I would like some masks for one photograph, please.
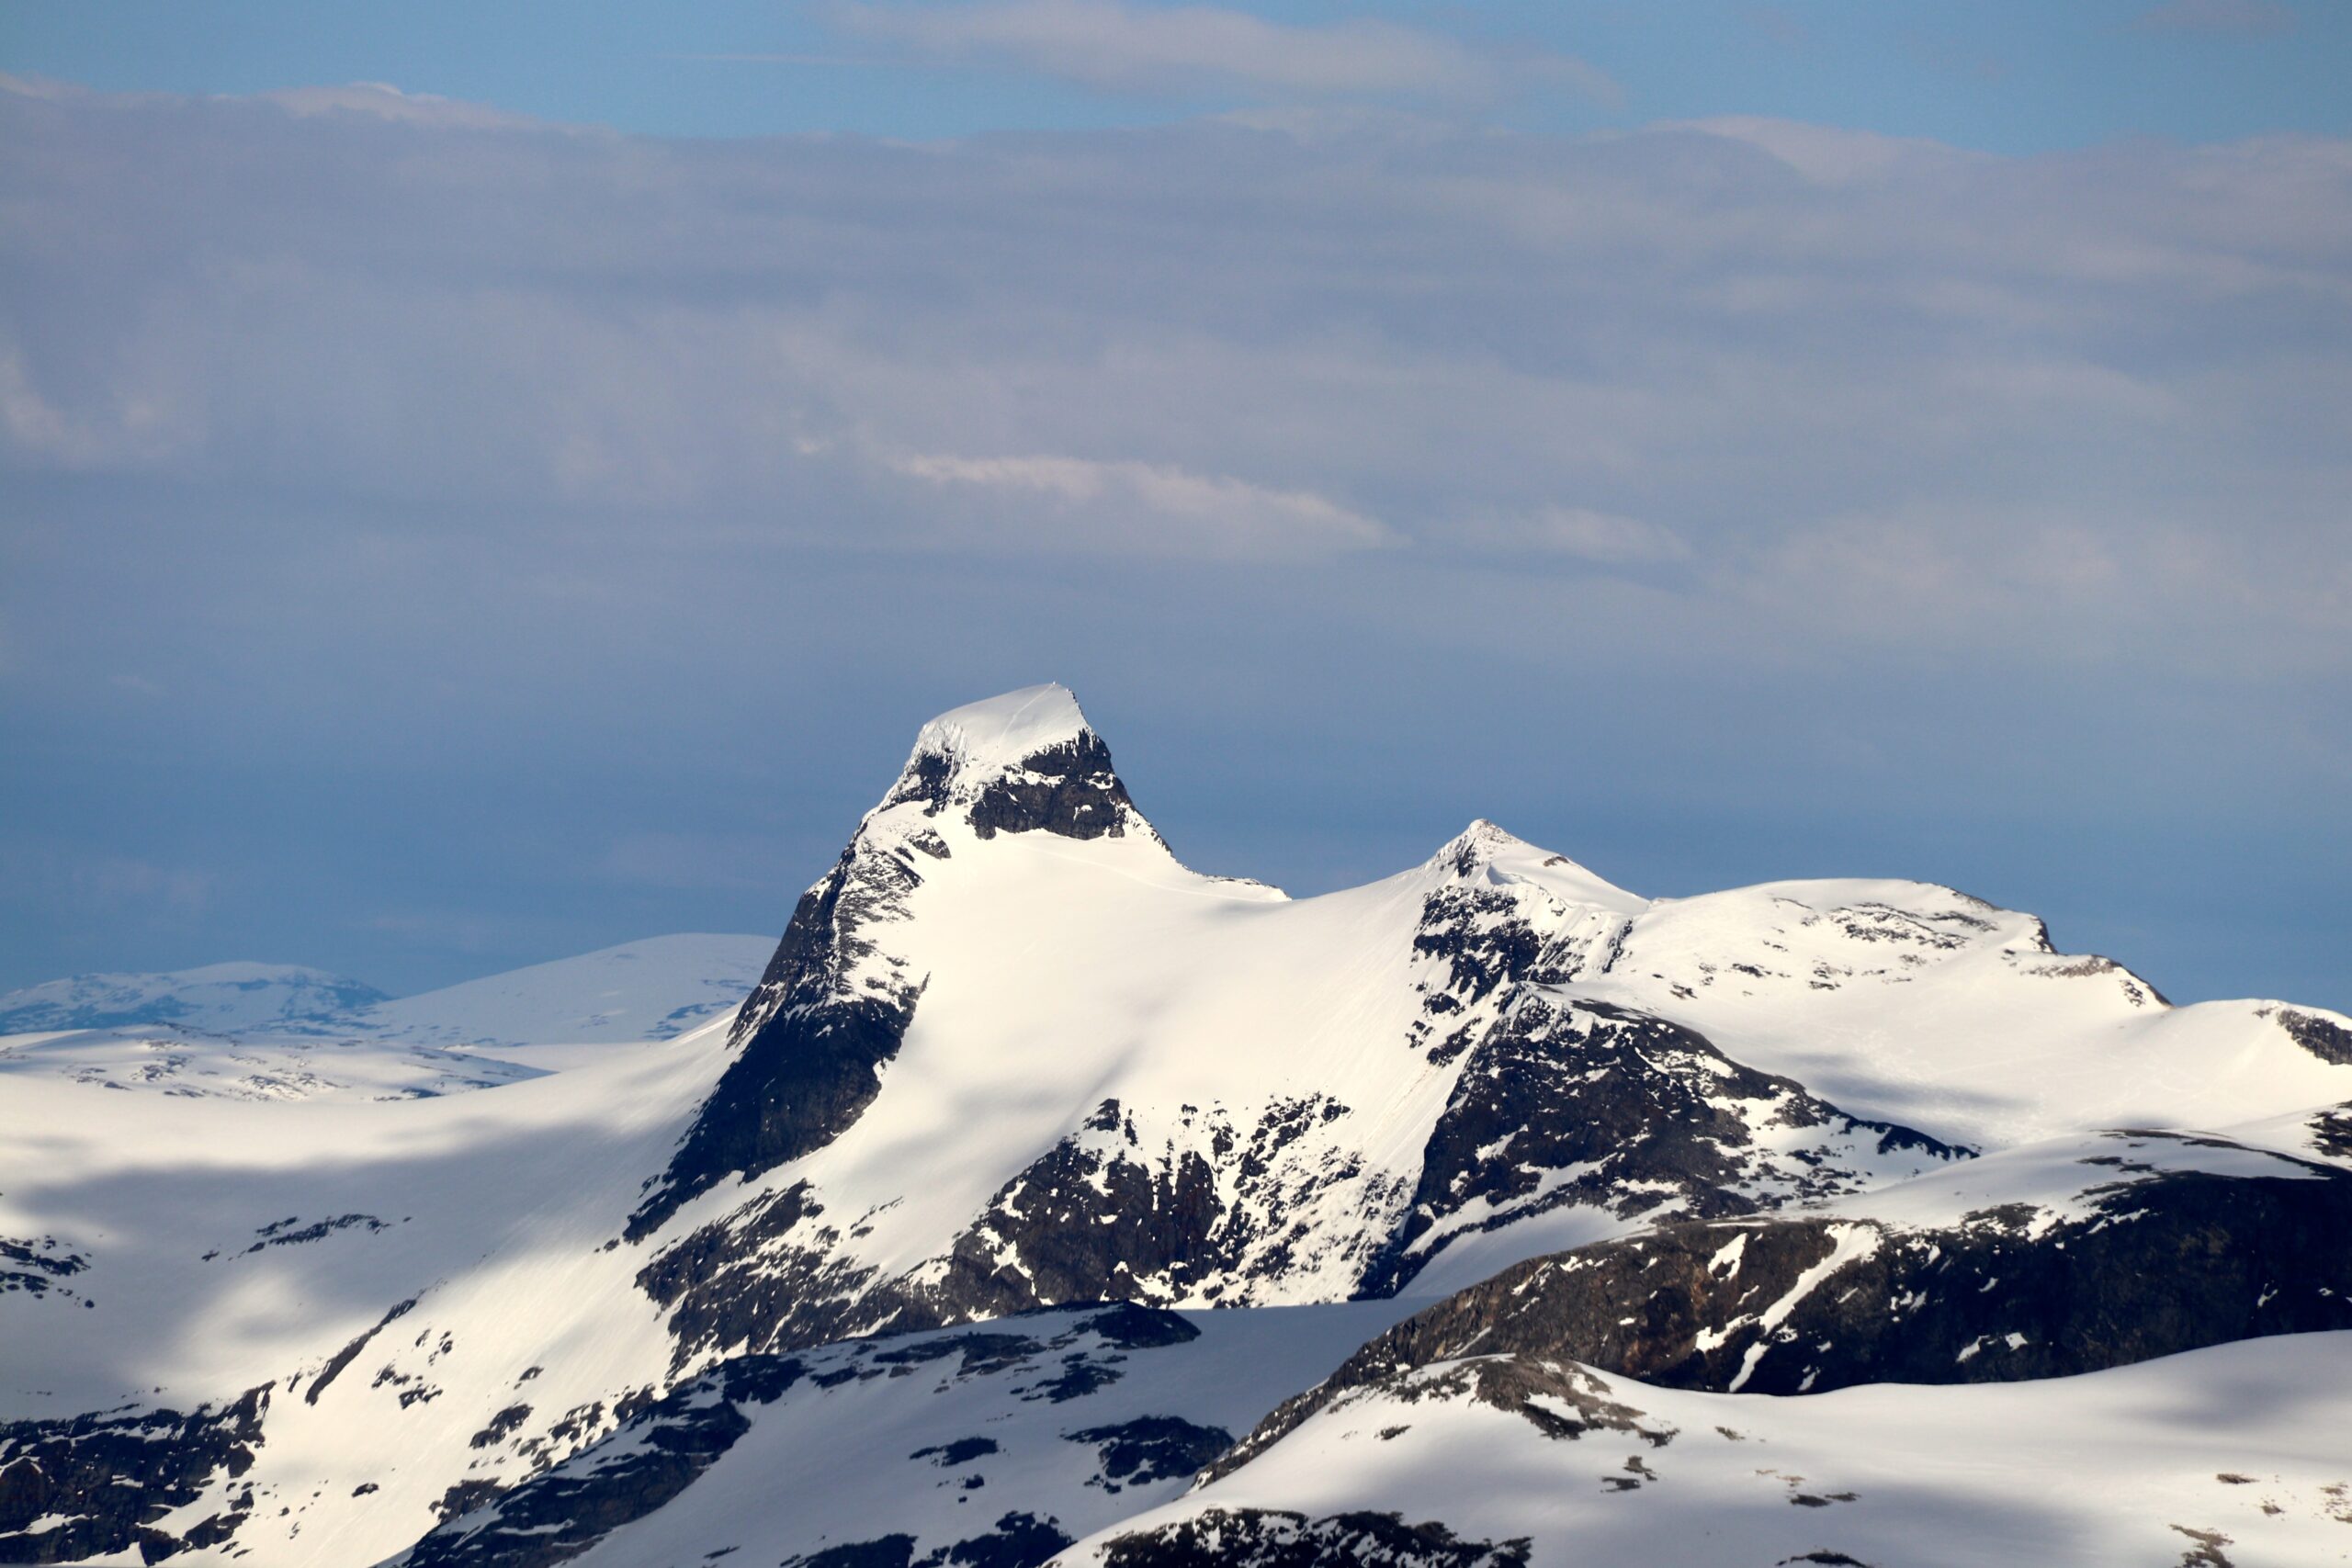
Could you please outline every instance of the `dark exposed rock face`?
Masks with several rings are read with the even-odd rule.
[[[915,1538],[898,1532],[865,1541],[848,1542],[786,1560],[783,1568],[1035,1568],[1072,1542],[1053,1518],[1041,1520],[1024,1512],[1013,1511],[1001,1516],[990,1530],[936,1550],[917,1560],[914,1555]]]
[[[1524,1568],[1531,1546],[1525,1539],[1502,1541],[1464,1540],[1439,1522],[1407,1523],[1396,1513],[1354,1512],[1315,1519],[1288,1510],[1217,1508],[1153,1529],[1118,1537],[1105,1544],[1102,1558],[1107,1568]]]
[[[1061,1141],[1003,1186],[933,1267],[882,1280],[836,1250],[852,1221],[832,1217],[804,1184],[763,1196],[673,1244],[639,1271],[639,1284],[670,1312],[678,1368],[716,1353],[799,1348],[878,1329],[931,1327],[1086,1301],[1176,1302],[1195,1292],[1210,1301],[1303,1261],[1308,1227],[1289,1217],[1324,1184],[1360,1174],[1348,1157],[1304,1170],[1283,1157],[1309,1129],[1346,1115],[1346,1107],[1320,1096],[1273,1105],[1245,1133],[1216,1111],[1192,1112],[1185,1122],[1197,1143],[1141,1149],[1114,1104],[1105,1103],[1080,1134]]]
[[[296,1228],[299,1217],[271,1223],[254,1232],[259,1239],[244,1249],[249,1254],[260,1252],[266,1247],[300,1245],[322,1239],[337,1231],[362,1225],[368,1233],[378,1233],[390,1228],[388,1223],[372,1215],[358,1213],[345,1213]]]
[[[87,1269],[88,1258],[62,1248],[55,1237],[15,1239],[0,1237],[0,1293],[16,1291],[38,1296],[46,1293],[56,1284]]]
[[[1411,1026],[1408,1042],[1436,1066],[1448,1066],[1476,1043],[1514,998],[1523,981],[1552,987],[1606,971],[1617,954],[1628,925],[1627,918],[1597,909],[1572,911],[1549,892],[1521,880],[1495,881],[1487,875],[1495,851],[1518,841],[1483,819],[1456,838],[1438,858],[1453,879],[1427,895],[1411,942],[1416,989],[1422,997],[1421,1015]]]
[[[2315,1014],[2280,1006],[2272,1015],[2280,1027],[2299,1044],[2322,1060],[2337,1065],[2352,1066],[2352,1031]]]
[[[1524,979],[1543,952],[1543,940],[1516,896],[1503,889],[1468,885],[1442,887],[1428,897],[1411,945],[1416,955],[1442,964],[1441,978],[1434,984],[1424,982],[1423,1019],[1416,1024],[1416,1043],[1426,1041],[1429,1059],[1439,1066],[1451,1063],[1471,1046],[1490,1020],[1476,1009],[1500,987]],[[1457,857],[1456,874],[1467,875],[1476,866],[1464,867],[1467,847]]]
[[[719,1353],[800,1348],[882,1327],[935,1326],[1083,1300],[1247,1301],[1253,1285],[1307,1267],[1353,1280],[1356,1296],[1393,1295],[1455,1238],[1571,1204],[1593,1205],[1618,1218],[1707,1218],[1753,1213],[1910,1175],[1966,1154],[1906,1128],[1850,1117],[1790,1081],[1733,1064],[1701,1035],[1647,1013],[1551,997],[1529,985],[1464,1063],[1453,1098],[1429,1138],[1416,1188],[1366,1178],[1360,1159],[1343,1145],[1301,1158],[1306,1135],[1348,1118],[1350,1108],[1322,1095],[1278,1102],[1241,1127],[1214,1108],[1182,1116],[1183,1141],[1148,1149],[1114,1101],[1006,1183],[934,1265],[892,1280],[847,1260],[840,1246],[858,1216],[831,1216],[805,1184],[765,1194],[673,1244],[641,1270],[639,1282],[671,1313],[678,1368]],[[1338,1183],[1357,1183],[1358,1232],[1321,1235],[1299,1217]]]
[[[166,1517],[204,1498],[218,1483],[243,1476],[254,1464],[271,1389],[264,1384],[220,1410],[203,1408],[188,1415],[168,1410],[0,1424],[0,1562],[51,1563],[135,1551],[150,1563],[187,1550],[223,1545],[253,1508],[251,1491],[230,1491],[220,1509],[175,1535],[159,1527]],[[33,1533],[34,1522],[61,1516],[65,1522]]]
[[[826,879],[803,896],[764,976],[738,1015],[733,1037],[739,1052],[702,1108],[663,1175],[629,1221],[625,1235],[634,1242],[652,1233],[685,1201],[739,1174],[752,1177],[824,1146],[854,1122],[878,1091],[878,1067],[898,1054],[922,987],[877,948],[871,928],[904,919],[904,898],[922,882],[914,864],[916,850],[876,847],[861,833]]]
[[[1886,1177],[1884,1156],[1911,1156],[1903,1175],[1967,1154],[1905,1127],[1849,1117],[1790,1080],[1736,1065],[1696,1032],[1647,1013],[1590,1002],[1565,1003],[1537,994],[1518,1004],[1477,1043],[1426,1145],[1419,1185],[1396,1244],[1363,1285],[1365,1296],[1394,1294],[1436,1254],[1415,1243],[1450,1220],[1468,1230],[1488,1230],[1572,1203],[1600,1207],[1622,1217],[1713,1218],[1859,1190]],[[1777,1127],[1790,1134],[1770,1148],[1761,1135]]]
[[[1010,767],[986,776],[967,777],[959,758],[940,750],[919,750],[882,804],[882,809],[910,803],[922,805],[925,816],[933,817],[961,807],[978,838],[989,840],[1000,832],[1042,831],[1080,840],[1124,835],[1132,826],[1148,832],[1114,766],[1108,745],[1090,728],[1081,728],[1068,739],[1035,751]]]
[[[2021,1204],[1971,1213],[1960,1225],[1912,1230],[1821,1216],[1682,1224],[1518,1265],[1446,1299],[1367,1344],[1319,1388],[1286,1404],[1219,1462],[1218,1473],[1237,1468],[1344,1390],[1463,1356],[1510,1355],[1577,1361],[1668,1387],[1789,1394],[1884,1382],[1940,1384],[2071,1375],[2263,1335],[2352,1328],[2352,1172],[2277,1157],[2280,1176],[2233,1177],[2181,1169],[2134,1177],[2124,1163],[2129,1151],[2179,1134],[2117,1133],[2118,1156],[2092,1157],[2125,1179],[2086,1190],[2087,1216],[2067,1219]]]
[[[1044,831],[1079,840],[1122,836],[1133,817],[1133,806],[1125,785],[1114,770],[1110,751],[1102,740],[1090,730],[1061,745],[1025,757],[1017,770],[988,784],[969,807],[969,821],[984,840],[1000,832]]]
[[[2324,1157],[2352,1165],[2352,1103],[2322,1111],[2313,1115],[2309,1129],[2312,1136],[2314,1149]]]
[[[1098,1448],[1101,1471],[1093,1482],[1114,1495],[1128,1484],[1144,1484],[1192,1475],[1233,1445],[1233,1435],[1222,1427],[1204,1427],[1175,1416],[1146,1416],[1114,1426],[1092,1427],[1065,1434],[1068,1440]]]
[[[416,1307],[416,1298],[411,1298],[395,1304],[378,1324],[348,1343],[332,1357],[303,1393],[304,1403],[315,1405],[322,1394],[363,1351],[372,1339],[387,1325]]]
[[[1024,1511],[1012,1511],[999,1517],[992,1529],[934,1551],[919,1561],[920,1568],[1037,1568],[1074,1540],[1059,1529],[1057,1519],[1041,1519]]]
[[[842,1543],[813,1553],[786,1559],[782,1568],[907,1568],[912,1560],[915,1537],[902,1533],[895,1533],[865,1540]]]
[[[1630,1434],[1656,1448],[1665,1448],[1678,1434],[1677,1429],[1611,1397],[1606,1384],[1578,1367],[1524,1357],[1487,1357],[1454,1363],[1440,1374],[1410,1373],[1393,1375],[1380,1386],[1404,1404],[1465,1399],[1520,1416],[1552,1440],[1577,1440],[1593,1430]]]
[[[1215,1234],[1225,1212],[1213,1168],[1197,1150],[1184,1150],[1169,1159],[1147,1163],[1118,1148],[1108,1154],[1080,1139],[1065,1139],[1000,1191],[978,1221],[955,1245],[942,1294],[956,1307],[1031,1308],[1061,1301],[1132,1296],[1145,1280],[1165,1280],[1179,1297],[1231,1249],[1216,1246]],[[1111,1216],[1150,1216],[1147,1224],[1103,1224]],[[1022,1272],[995,1264],[997,1255],[1019,1259]]]
[[[922,864],[952,852],[934,829],[874,834],[862,827],[830,875],[802,897],[762,980],[738,1013],[730,1041],[740,1051],[624,1232],[632,1242],[653,1234],[684,1202],[735,1176],[753,1177],[827,1145],[858,1118],[878,1090],[878,1069],[898,1054],[923,986],[876,938],[880,929],[907,918],[906,899],[922,883]],[[1114,768],[1108,747],[1089,728],[1040,750],[999,773],[977,779],[961,776],[956,759],[933,750],[914,756],[878,811],[918,803],[931,818],[960,807],[978,837],[1036,831],[1080,839],[1123,836],[1131,827],[1148,833]]]
[[[704,1356],[739,1348],[767,1350],[811,1346],[871,1330],[903,1303],[868,1288],[875,1271],[842,1262],[831,1249],[841,1233],[829,1224],[817,1224],[826,1213],[804,1183],[797,1183],[697,1229],[654,1258],[638,1273],[637,1281],[657,1303],[670,1310],[673,1372]],[[786,1240],[806,1220],[816,1226],[803,1242]],[[918,1316],[902,1326],[936,1326],[941,1320]]]

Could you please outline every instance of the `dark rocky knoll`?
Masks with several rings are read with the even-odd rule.
[[[2116,1179],[2086,1188],[2074,1217],[2019,1202],[1973,1212],[1956,1224],[1907,1229],[1858,1217],[1795,1216],[1664,1225],[1655,1232],[1521,1263],[1445,1299],[1366,1344],[1321,1386],[1285,1404],[1212,1470],[1230,1473],[1344,1391],[1468,1355],[1576,1361],[1665,1387],[1791,1395],[1880,1382],[1940,1384],[2067,1376],[2259,1336],[2352,1328],[2352,1170],[2245,1150],[2280,1174],[2247,1176],[2153,1168],[2130,1156],[2159,1142],[2235,1149],[2228,1141],[2161,1132],[2110,1134],[2114,1153],[2088,1155],[2082,1163]]]

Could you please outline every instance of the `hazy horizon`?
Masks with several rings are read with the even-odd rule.
[[[2259,0],[1952,8],[1851,6],[1157,6],[1102,0],[979,0],[979,4],[415,12],[325,21],[300,7],[15,6],[0,42],[0,986],[241,959],[316,965],[402,994],[665,931],[777,931],[935,711],[1044,679],[1075,688],[1143,808],[1189,863],[1311,895],[1397,872],[1481,816],[1649,896],[1795,877],[1910,876],[2042,915],[2061,947],[2112,955],[2179,1000],[2265,995],[2352,1011],[2352,9]]]

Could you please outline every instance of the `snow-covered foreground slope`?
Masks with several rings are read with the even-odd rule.
[[[87,1078],[146,1061],[133,1036],[35,1041],[43,1066],[0,1070],[0,1562],[215,1552],[266,1563],[372,1563],[543,1475],[531,1525],[477,1515],[435,1540],[482,1562],[555,1562],[602,1538],[610,1499],[554,1466],[671,1489],[628,1540],[741,1547],[680,1521],[859,1450],[808,1412],[857,1406],[856,1425],[953,1444],[972,1410],[1032,1406],[990,1373],[902,1405],[889,1376],[772,1385],[786,1361],[875,1368],[885,1350],[824,1345],[1103,1300],[1248,1313],[1391,1296],[1423,1311],[1366,1346],[1320,1342],[1280,1371],[1245,1346],[1295,1317],[1245,1315],[1203,1337],[1174,1417],[1230,1431],[1342,1371],[1224,1461],[1238,1480],[1350,1388],[1468,1353],[1448,1325],[1502,1332],[1494,1278],[1529,1285],[1530,1353],[1712,1390],[1823,1388],[1932,1367],[1936,1382],[2041,1375],[2335,1324],[2352,1120],[2352,1022],[2269,1002],[2175,1009],[2115,964],[2053,953],[2039,922],[1926,884],[1798,884],[1654,903],[1482,821],[1396,877],[1311,899],[1189,871],[1145,821],[1069,693],[1043,686],[938,718],[757,973],[712,964],[713,938],[647,943],[370,1010],[356,1048],[380,1063],[469,1062],[509,1081],[431,1099],[114,1092]],[[2197,1292],[2139,1297],[2133,1334],[2086,1331],[2067,1310],[2133,1269]],[[841,1508],[962,1562],[911,1502],[838,1482]],[[1076,1469],[1034,1471],[1069,1535],[1115,1517]],[[1842,1297],[1874,1314],[1815,1356],[1793,1334]],[[696,1028],[668,1034],[733,986],[749,999]],[[342,1045],[292,1040],[323,1079]],[[1655,1332],[1592,1333],[1653,1310]],[[1677,1292],[1642,1283],[1670,1258]]]
[[[1132,1306],[1049,1311],[969,1328],[889,1337],[785,1357],[742,1357],[643,1411],[612,1440],[428,1538],[401,1561],[409,1568],[513,1562],[558,1535],[586,1566],[709,1561],[737,1551],[764,1562],[894,1550],[899,1562],[942,1551],[967,1562],[1013,1550],[1033,1563],[1089,1531],[1182,1494],[1195,1472],[1263,1416],[1276,1391],[1315,1381],[1400,1310],[1389,1303],[1178,1314]]]
[[[1379,1562],[1414,1568],[1572,1564],[1586,1568],[1761,1568],[1773,1564],[1866,1564],[1878,1568],[2011,1568],[2026,1562],[2301,1568],[2352,1560],[2352,1333],[2269,1337],[2079,1377],[1965,1388],[1873,1386],[1794,1399],[1661,1389],[1568,1363],[1493,1356],[1435,1364],[1352,1393],[1248,1466],[1176,1502],[1109,1528],[1055,1560],[1129,1568]]]

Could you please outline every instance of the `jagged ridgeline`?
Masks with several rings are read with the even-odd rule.
[[[1645,902],[1480,821],[1416,870],[1357,893],[1306,902],[1184,869],[1143,818],[1067,691],[1046,686],[959,711],[926,726],[905,769],[824,880],[804,896],[773,964],[732,1027],[737,1055],[624,1234],[646,1242],[705,1193],[740,1194],[656,1249],[640,1282],[672,1314],[681,1368],[700,1357],[1107,1297],[1181,1306],[1392,1295],[1451,1245],[1540,1216],[1599,1235],[1638,1217],[1742,1213],[1919,1173],[1962,1152],[1911,1127],[1850,1115],[1792,1080],[1736,1065],[1698,1032],[1621,1003],[1564,998],[1558,988],[1608,970]],[[989,1106],[986,1123],[960,1121],[932,1172],[915,1178],[888,1111],[899,1083],[914,1104]]]
[[[854,1568],[1102,1562],[1532,1563],[1633,1519],[1668,1559],[1708,1562],[1706,1540],[1772,1540],[1772,1562],[1879,1562],[1905,1531],[1791,1533],[1765,1517],[1878,1518],[1869,1454],[1897,1448],[1885,1423],[1814,1436],[1804,1413],[1897,1381],[1958,1433],[2013,1391],[1998,1418],[2132,1448],[2133,1400],[2252,1408],[2268,1377],[2352,1395],[2345,1358],[2326,1355],[2352,1299],[2352,1021],[2271,1001],[2177,1007],[2116,962],[2057,952],[2041,921],[1930,883],[1793,881],[1681,899],[1647,899],[1481,819],[1396,876],[1311,898],[1186,868],[1146,818],[1069,692],[1042,685],[940,716],[791,919],[741,1008],[664,1002],[645,1040],[601,1044],[490,1066],[457,1016],[433,1015],[435,1061],[368,1066],[388,1037],[171,1038],[157,1093],[117,1093],[156,1043],[123,1025],[70,1044],[74,1072],[16,1075],[0,1099],[0,1562],[209,1553],[263,1564],[756,1562]],[[2330,1518],[2326,1476],[2273,1448],[2207,1469],[2251,1476],[2238,1510],[2159,1522],[2175,1544]],[[268,1099],[297,1069],[338,1088],[313,1101]],[[2068,1389],[2126,1376],[2096,1422]],[[1760,1427],[1809,1468],[1745,1456]],[[1447,1456],[1476,1455],[1492,1483],[1452,1484]],[[2032,1540],[2108,1540],[2088,1514]],[[1759,1425],[1757,1393],[1813,1395]],[[1622,1514],[1556,1513],[1572,1494]]]

